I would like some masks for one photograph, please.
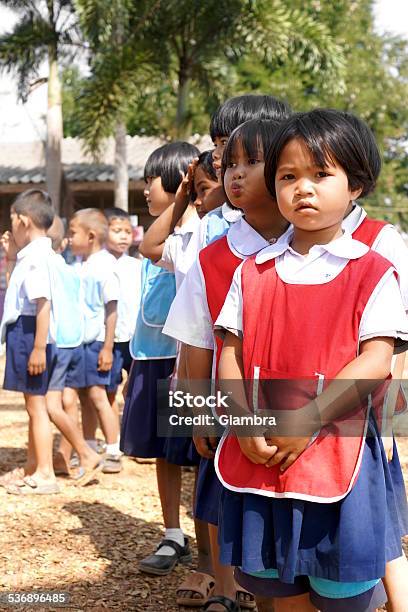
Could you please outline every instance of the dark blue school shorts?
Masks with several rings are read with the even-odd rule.
[[[108,393],[115,393],[118,387],[122,382],[123,378],[122,373],[123,369],[129,374],[132,362],[132,359],[129,348],[129,341],[127,342],[115,342],[113,353],[113,363],[111,371],[111,380],[106,389]]]
[[[45,395],[48,389],[49,383],[56,361],[56,349],[55,345],[47,344],[46,349],[46,369],[42,374],[35,376],[29,376],[27,369],[28,361],[31,353],[34,347],[34,343],[36,327],[36,316],[20,316],[16,322],[7,325],[6,334],[6,359],[5,374],[3,388],[6,390],[16,391],[33,395]]]
[[[84,361],[84,378],[82,388],[87,387],[100,385],[105,386],[109,385],[111,380],[111,370],[107,371],[98,371],[98,357],[104,343],[101,341],[95,341],[83,345]]]
[[[85,369],[84,350],[82,345],[74,348],[56,348],[56,362],[49,382],[48,391],[63,391],[65,387],[75,388],[83,388],[85,385]]]

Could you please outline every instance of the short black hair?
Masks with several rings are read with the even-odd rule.
[[[230,98],[218,108],[211,118],[210,129],[210,134],[213,141],[218,137],[229,137],[233,130],[243,123],[251,119],[272,120],[282,120],[291,115],[291,108],[287,102],[279,100],[273,96],[267,95],[248,94]]]
[[[213,161],[212,150],[208,150],[203,152],[199,155],[197,167],[202,167],[206,175],[212,180],[217,181],[217,176],[213,165]]]
[[[265,160],[274,140],[280,122],[275,120],[267,120],[253,119],[246,122],[236,128],[232,133],[224,150],[223,155],[221,169],[222,182],[224,182],[224,178],[226,170],[233,156],[235,147],[239,143],[249,158],[256,158],[260,149],[263,151],[264,158]]]
[[[271,194],[276,198],[275,183],[275,178],[280,156],[284,148],[290,141],[297,139],[302,140],[310,152],[317,166],[324,168],[330,163],[339,164],[347,175],[350,189],[362,189],[360,197],[366,196],[375,189],[376,180],[370,161],[370,155],[366,149],[367,144],[363,142],[358,133],[344,113],[333,109],[320,108],[310,111],[296,114],[284,121],[278,128],[265,162],[265,178],[267,187]]]
[[[349,121],[359,136],[366,151],[374,179],[377,181],[381,171],[382,164],[382,160],[374,134],[366,122],[356,115],[352,113],[343,111],[343,116]]]
[[[151,153],[146,163],[144,170],[144,180],[146,181],[148,177],[161,177],[162,185],[164,190],[169,193],[176,193],[182,178],[182,174],[186,173],[188,166],[200,153],[198,148],[193,145],[186,142],[177,141],[177,142],[166,144],[160,147]]]
[[[217,182],[217,176],[213,164],[212,150],[202,152],[199,156],[198,159],[197,167],[201,167],[208,178],[213,181]],[[190,196],[190,201],[196,201],[197,195],[193,184],[193,187]]]
[[[39,189],[31,189],[20,193],[12,204],[11,209],[13,211],[18,215],[24,215],[30,218],[36,227],[41,229],[48,230],[54,221],[55,213],[50,196],[46,191]]]
[[[116,219],[125,219],[129,221],[130,223],[130,217],[128,213],[124,210],[118,207],[112,207],[110,208],[104,209],[103,212],[109,224],[110,223]]]

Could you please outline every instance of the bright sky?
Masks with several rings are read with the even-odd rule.
[[[15,81],[10,77],[2,75],[0,79],[0,142],[24,142],[45,139],[46,86],[43,86],[32,92],[26,105],[17,102]],[[408,38],[408,0],[377,0],[375,7],[375,14],[378,32],[403,35]],[[0,33],[9,30],[15,19],[13,12],[8,8],[0,7]]]

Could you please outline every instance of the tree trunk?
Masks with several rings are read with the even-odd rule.
[[[177,99],[176,126],[176,136],[180,139],[184,139],[189,136],[189,115],[188,111],[189,109],[188,100],[191,80],[186,70],[181,68],[179,72]]]
[[[47,132],[46,161],[46,173],[47,189],[58,214],[61,209],[61,189],[62,175],[61,152],[61,143],[63,136],[63,126],[61,96],[61,86],[58,73],[57,52],[55,47],[49,46],[49,67],[48,90]]]
[[[115,179],[114,196],[114,206],[120,208],[128,212],[128,182],[129,180],[127,162],[126,133],[126,125],[122,122],[118,122],[115,131],[115,152],[114,175]]]

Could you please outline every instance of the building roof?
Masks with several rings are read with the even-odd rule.
[[[0,184],[12,184],[41,183],[45,182],[45,143],[39,141],[26,143],[2,143],[0,147]],[[95,162],[92,157],[84,152],[82,141],[77,138],[64,138],[62,144],[62,159],[66,180],[70,182],[114,182],[114,140],[110,139],[106,141],[99,161]],[[135,181],[142,179],[144,167],[148,157],[153,150],[165,143],[164,140],[154,137],[127,136],[127,150],[129,174],[129,179]],[[201,151],[211,149],[212,145],[210,137],[196,135],[188,140],[197,146]]]

